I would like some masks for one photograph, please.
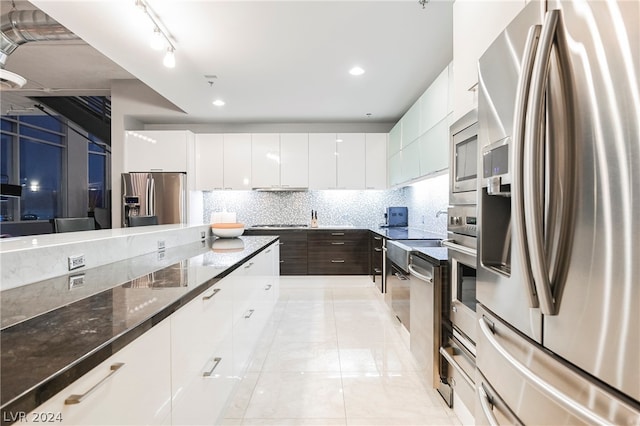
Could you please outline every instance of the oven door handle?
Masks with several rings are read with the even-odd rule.
[[[442,246],[459,252],[465,254],[475,257],[477,256],[477,250],[472,248],[467,247],[456,243],[455,242],[454,240],[442,240],[441,245],[442,243]]]
[[[462,368],[449,352],[442,346],[439,348],[439,352],[450,365],[460,374],[471,388],[475,388],[475,382],[467,372],[462,369]]]

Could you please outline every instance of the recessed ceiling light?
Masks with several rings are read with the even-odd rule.
[[[357,65],[349,70],[349,73],[354,76],[359,76],[365,73],[365,70]]]
[[[225,102],[224,101],[220,99],[215,99],[217,100],[213,101],[213,105],[218,106],[224,106],[225,104]]]

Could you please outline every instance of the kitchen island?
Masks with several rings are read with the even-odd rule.
[[[250,357],[253,337],[259,335],[260,325],[254,326],[248,335],[246,322],[235,328],[237,317],[251,319],[255,322],[266,322],[277,296],[277,236],[243,236],[232,241],[209,238],[74,273],[2,291],[1,370],[1,397],[3,424],[24,423],[22,416],[32,412],[48,400],[55,401],[60,393],[132,343],[141,340],[154,329],[167,330],[164,340],[160,339],[162,351],[152,351],[153,358],[179,359],[188,348],[171,347],[171,341],[189,335],[188,329],[177,336],[180,321],[166,325],[189,304],[197,309],[220,291],[233,296],[213,299],[219,305],[214,312],[223,312],[221,306],[233,306],[225,325],[217,324],[218,329],[225,329],[224,340],[230,342],[230,334],[243,335],[244,347],[235,347],[234,367],[238,365],[229,375],[242,374],[242,360]],[[150,423],[167,421],[167,416],[174,415],[170,401],[189,388],[190,379],[179,389],[171,389],[171,374],[177,374],[170,364],[161,374],[170,375],[162,383],[170,386],[156,401],[169,401],[168,407],[156,406],[146,407],[158,415]],[[65,396],[65,404],[47,410],[59,414],[73,423],[81,423],[88,419],[64,411],[81,409]],[[126,373],[134,376],[140,372],[132,369]],[[212,295],[198,297],[213,288]],[[204,357],[208,357],[212,347],[207,347]],[[99,403],[104,398],[95,398],[91,404]],[[124,380],[124,373],[118,373],[118,379]],[[200,327],[194,320],[193,329]],[[142,418],[131,417],[136,422]],[[115,385],[115,377],[110,385]]]

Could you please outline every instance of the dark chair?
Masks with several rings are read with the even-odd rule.
[[[93,216],[96,222],[96,229],[111,229],[111,210],[104,208],[95,208]]]
[[[96,230],[95,221],[93,217],[82,217],[80,218],[54,218],[53,221],[54,229],[54,233],[74,232],[79,231]]]
[[[130,216],[128,220],[129,226],[129,227],[144,226],[154,225],[158,225],[158,220],[157,216]]]

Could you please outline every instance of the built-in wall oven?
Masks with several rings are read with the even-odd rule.
[[[461,418],[472,416],[475,398],[475,344],[477,336],[476,325],[477,211],[477,166],[478,162],[477,141],[478,128],[476,111],[471,111],[451,126],[450,131],[451,156],[450,161],[450,193],[448,215],[448,238],[441,244],[448,248],[449,282],[448,306],[443,306],[443,345],[439,350],[445,360],[441,373],[442,383],[438,390]]]
[[[451,282],[450,309],[449,318],[454,328],[458,329],[465,337],[475,343],[476,339],[476,271],[477,258],[476,253],[476,228],[477,218],[475,205],[461,205],[457,206],[450,206],[448,210],[448,239],[443,242],[444,246],[448,248],[448,254]]]
[[[477,110],[472,110],[457,121],[450,127],[450,203],[454,205],[465,204],[477,204],[478,150],[478,129]]]

